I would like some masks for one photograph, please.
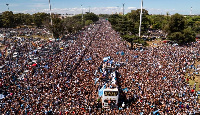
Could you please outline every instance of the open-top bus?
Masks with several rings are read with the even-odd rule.
[[[119,93],[118,88],[110,89],[108,88],[103,90],[102,101],[102,107],[107,108],[109,108],[109,106],[117,106],[119,97]]]

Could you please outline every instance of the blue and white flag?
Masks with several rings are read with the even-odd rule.
[[[95,84],[98,82],[99,78],[95,78]]]
[[[160,109],[159,109],[155,111],[154,110],[153,115],[156,115],[157,111],[158,113]]]
[[[128,88],[121,89],[124,91],[127,92],[129,91]]]
[[[108,61],[111,57],[109,55],[108,57],[104,57],[103,60],[104,62]]]
[[[103,94],[103,90],[106,89],[106,85],[104,85],[98,92],[99,97],[101,97]]]

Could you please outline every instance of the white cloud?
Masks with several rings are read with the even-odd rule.
[[[62,8],[64,9],[58,8],[53,8],[52,11],[53,13],[57,13],[66,14],[64,13],[73,14],[80,14],[82,13],[82,9],[84,13],[89,11],[89,8],[80,8],[74,7],[76,8]],[[122,12],[120,8],[116,7],[92,7],[94,8],[90,8],[90,11],[97,14],[110,14],[115,13],[121,11],[119,12]],[[42,11],[42,12],[46,12],[48,13],[50,12],[49,9],[45,9],[43,10]]]
[[[123,8],[121,7],[92,7],[91,6],[90,11],[96,14],[113,14],[117,12],[123,12]],[[48,8],[47,9],[46,4],[38,4],[36,3],[31,5],[34,6],[34,9],[28,10],[19,11],[21,10],[16,11],[15,9],[14,13],[29,13],[31,14],[39,12],[44,12],[48,13],[50,12]],[[52,9],[52,13],[63,14],[67,14],[65,13],[72,14],[81,14],[82,12],[82,8],[78,7],[73,7],[75,8],[54,8]],[[148,10],[149,14],[166,14],[168,12],[171,14],[178,13],[176,12],[181,13],[185,11],[182,11],[174,9],[163,9],[147,8],[143,8],[147,10]],[[139,8],[133,7],[128,7],[126,8],[125,9],[125,13],[131,12],[131,10],[135,10]],[[89,11],[89,8],[83,8],[83,11],[84,13]]]
[[[151,8],[147,8],[147,9],[150,15],[151,14],[165,14],[163,15],[167,14],[167,12],[170,14],[179,13],[177,12],[181,13],[181,12],[175,9],[159,9]]]
[[[130,10],[134,10],[138,8],[134,7],[129,7],[126,9]]]

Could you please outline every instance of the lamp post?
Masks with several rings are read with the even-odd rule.
[[[6,4],[8,8],[8,12],[9,10],[9,4]]]
[[[119,14],[119,6],[117,6],[117,14]]]
[[[82,14],[82,25],[83,23],[83,8],[81,4]]]
[[[52,20],[51,11],[51,7],[50,0],[49,0],[49,4],[50,14],[51,24],[52,26]]]
[[[125,3],[123,3],[123,16],[124,14],[124,7]]]
[[[49,0],[49,4],[50,14],[51,26],[53,25],[52,17],[51,8],[50,0]],[[52,30],[52,38],[54,38],[54,35]]]
[[[143,0],[141,0],[141,6],[140,19],[139,32],[139,38],[141,35],[141,29],[142,17],[142,12],[143,4]]]
[[[90,5],[89,7],[89,14],[90,12]]]

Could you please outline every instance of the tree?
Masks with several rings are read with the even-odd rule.
[[[116,25],[117,24],[118,24],[119,19],[123,17],[119,17],[121,16],[117,14],[112,14],[114,15],[110,15],[109,19],[108,19],[112,26]]]
[[[2,15],[0,15],[0,28],[4,27],[3,26]]]
[[[181,15],[177,13],[173,15],[172,15],[170,19],[168,25],[169,26],[168,30],[169,28],[168,32],[169,34],[175,32],[179,32],[184,30],[186,26],[186,21],[183,15]]]
[[[138,9],[139,10],[134,10],[130,13],[129,13],[124,16],[125,15],[120,15],[116,14],[110,15],[109,19],[108,19],[111,24],[113,29],[120,33],[121,37],[125,40],[129,42],[131,45],[132,48],[133,44],[133,43],[138,42],[136,43],[141,43],[146,45],[146,42],[138,39],[138,37],[136,37],[136,34],[138,34],[138,30],[140,21],[140,10]],[[143,17],[142,28],[143,32],[147,31],[147,30],[149,26],[149,19],[147,18],[148,12],[147,10],[143,10]]]
[[[64,35],[65,29],[65,25],[63,20],[57,17],[55,17],[51,20],[53,21],[53,25],[50,25],[50,28],[49,28],[52,33],[53,33],[53,37],[56,38],[62,37]]]
[[[93,21],[91,20],[86,20],[85,23],[85,25],[89,25],[93,23]]]
[[[23,25],[25,21],[24,14],[22,13],[16,13],[18,14],[14,14],[14,22],[16,26],[18,26]]]
[[[193,30],[197,33],[199,33],[200,31],[200,16],[194,16],[192,17],[190,16],[185,17],[187,18],[187,26],[192,28],[192,30]]]
[[[138,33],[139,24],[140,20],[140,15],[141,9],[136,9],[138,10],[132,10],[131,13],[129,13],[126,15],[127,19],[133,23],[133,25],[135,25],[134,29],[135,27],[135,33]],[[141,30],[143,34],[144,33],[148,30],[150,22],[149,17],[148,19],[148,15],[149,15],[147,10],[143,9],[142,14],[142,23],[141,28],[142,26]]]
[[[180,32],[174,32],[172,33],[168,36],[170,40],[177,42],[178,44],[182,44],[184,41],[184,35]]]
[[[168,25],[168,31],[169,35],[168,36],[170,40],[176,41],[179,45],[183,45],[187,43],[189,43],[195,41],[195,36],[196,36],[194,31],[190,28],[192,27],[187,27],[185,18],[182,15],[178,14],[174,14],[171,18]]]
[[[165,27],[168,23],[167,24],[168,20],[167,22],[167,17],[163,15],[149,15],[148,18],[150,23],[149,23],[152,29],[164,29]]]
[[[99,17],[108,19],[110,15],[108,14],[99,14]]]
[[[137,39],[136,36],[132,35],[125,34],[127,35],[123,35],[122,38],[131,44],[130,48],[131,47],[132,50],[134,41],[135,40]]]
[[[75,15],[77,16],[69,17],[65,18],[64,20],[66,27],[66,31],[69,33],[75,33],[79,30],[82,29],[83,25],[81,19],[77,17],[79,17],[79,15]]]
[[[24,21],[23,24],[28,25],[32,25],[33,21],[33,15],[27,14],[23,14],[23,16],[22,16]]]
[[[95,22],[99,20],[99,17],[95,14],[91,12],[91,13],[86,12],[88,13],[84,14],[84,19],[85,21],[89,20],[93,20],[91,21]]]
[[[14,27],[14,15],[12,11],[5,11],[4,13],[3,11],[2,17],[3,27],[10,28]]]
[[[50,18],[48,14],[46,13],[42,13],[38,12],[38,13],[33,14],[33,20],[34,24],[38,27],[41,27],[42,26],[44,21],[50,20]]]
[[[184,28],[183,33],[185,38],[183,43],[190,43],[195,41],[196,35],[194,31],[189,27],[185,29]]]

